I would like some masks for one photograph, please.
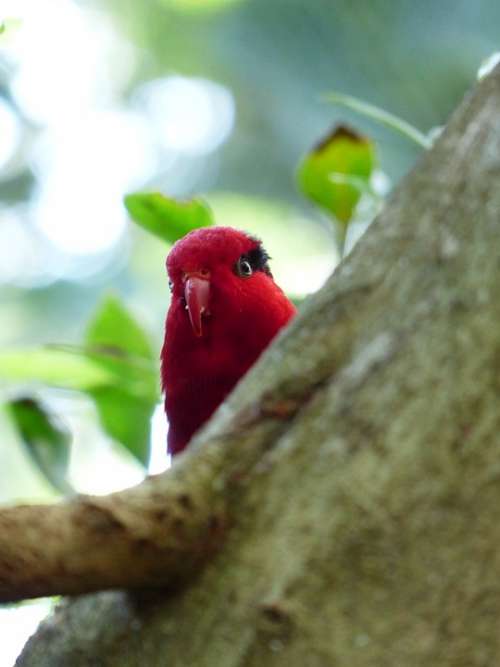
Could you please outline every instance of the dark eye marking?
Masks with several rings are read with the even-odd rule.
[[[242,255],[237,261],[235,265],[235,273],[242,278],[246,278],[250,277],[253,273],[253,269],[246,255]]]
[[[272,277],[272,276],[268,262],[270,258],[268,254],[257,239],[256,241],[257,245],[246,253],[242,254],[235,265],[235,273],[241,277],[250,277],[255,271],[261,271]]]

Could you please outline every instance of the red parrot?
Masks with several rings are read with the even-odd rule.
[[[176,242],[166,259],[172,298],[166,321],[164,342],[161,353],[161,373],[162,387],[165,394],[165,410],[169,422],[168,451],[172,456],[182,451],[199,428],[208,419],[279,331],[297,313],[294,306],[274,281],[268,263],[269,257],[259,240],[241,231],[229,227],[213,226],[195,230]]]

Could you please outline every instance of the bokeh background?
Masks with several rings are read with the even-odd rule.
[[[293,175],[300,157],[338,122],[349,122],[376,140],[381,169],[389,183],[396,184],[417,158],[420,149],[392,131],[326,103],[321,95],[333,89],[357,96],[399,115],[425,132],[442,124],[474,80],[481,61],[500,47],[500,4],[494,0],[451,0],[415,2],[404,0],[0,0],[0,22],[6,18],[8,29],[0,37],[0,349],[44,343],[77,343],[100,299],[110,291],[120,296],[160,349],[168,292],[163,263],[169,247],[128,222],[122,195],[139,190],[157,190],[180,198],[202,193],[212,207],[218,221],[260,234],[271,253],[276,280],[291,294],[300,296],[319,288],[338,260],[330,225],[298,195]],[[141,480],[143,469],[99,428],[93,404],[86,396],[3,383],[1,401],[21,391],[38,392],[63,417],[74,435],[69,477],[77,490],[102,494]],[[52,500],[56,494],[30,460],[6,414],[0,412],[0,502]],[[0,609],[0,665],[11,665],[27,637],[51,604],[45,601]],[[151,471],[164,469],[164,420],[160,409],[154,419]]]

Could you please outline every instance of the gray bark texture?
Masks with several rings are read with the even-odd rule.
[[[321,291],[309,299],[296,320],[242,382],[178,464],[178,476],[210,468],[211,485],[223,506],[224,525],[216,551],[176,583],[173,577],[167,590],[150,592],[103,592],[65,601],[27,644],[17,667],[282,667],[418,667],[490,667],[500,664],[500,298],[500,71],[499,67],[466,98],[434,146],[394,192],[382,214]]]

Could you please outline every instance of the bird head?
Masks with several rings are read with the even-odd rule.
[[[259,303],[259,293],[270,285],[281,292],[274,282],[268,264],[268,256],[259,240],[241,231],[229,227],[215,226],[195,230],[184,237],[174,245],[167,258],[167,268],[172,296],[172,308],[185,311],[184,318],[188,319],[194,337],[202,338],[210,326],[210,320],[217,317],[218,304],[223,304],[225,311],[225,320],[231,314],[243,313],[250,305]]]

